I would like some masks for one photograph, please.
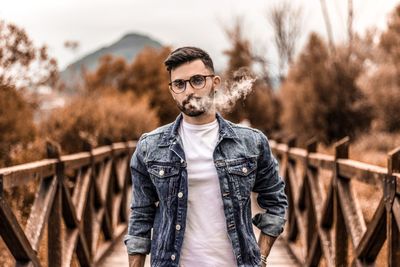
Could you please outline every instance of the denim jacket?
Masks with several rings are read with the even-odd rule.
[[[259,130],[234,124],[224,119],[217,112],[216,116],[219,124],[219,137],[213,155],[216,170],[218,175],[228,234],[238,266],[242,267],[260,266],[260,250],[252,228],[252,223],[265,234],[276,237],[283,231],[287,206],[287,200],[284,190],[285,184],[278,172],[278,162],[272,154],[267,137]],[[184,238],[187,207],[188,180],[184,150],[178,131],[182,118],[181,113],[174,122],[163,126],[149,133],[143,134],[140,138],[130,163],[133,191],[129,221],[127,233],[124,238],[124,242],[127,247],[128,254],[140,253],[145,254],[151,253],[151,267],[172,266],[179,266],[180,252]],[[256,214],[252,219],[250,195],[252,191],[258,193],[257,203],[266,212]]]

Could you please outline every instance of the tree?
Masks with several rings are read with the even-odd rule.
[[[36,129],[33,119],[34,114],[39,104],[37,93],[42,86],[53,86],[57,83],[58,73],[56,60],[48,56],[46,46],[39,47],[35,47],[23,28],[0,20],[0,166],[9,165],[14,164],[13,155],[15,151],[24,151],[36,137]]]
[[[55,59],[48,56],[47,50],[47,46],[35,47],[23,28],[20,28],[14,24],[6,23],[0,19],[0,84],[12,84],[18,89],[28,89],[32,92],[35,92],[40,86],[54,86],[58,80],[58,74],[57,63]]]
[[[295,134],[303,141],[315,136],[327,145],[345,136],[354,137],[358,132],[368,129],[372,118],[371,108],[366,98],[356,83],[357,79],[362,71],[362,59],[355,57],[347,62],[348,54],[347,47],[337,47],[335,55],[330,54],[324,41],[317,34],[312,34],[304,50],[296,63],[290,71],[287,79],[281,89],[281,101],[283,108],[283,112],[281,120],[284,128],[289,134]]]
[[[229,112],[225,112],[225,116],[229,119],[235,122],[240,122],[244,120],[248,120],[252,126],[256,127],[268,133],[274,130],[278,127],[278,101],[267,80],[265,78],[261,79],[256,79],[252,86],[253,88],[234,104]],[[232,28],[225,28],[226,34],[232,46],[223,52],[228,56],[228,66],[225,72],[226,84],[225,89],[227,95],[235,95],[235,92],[230,91],[236,90],[242,86],[232,86],[246,80],[253,79],[256,75],[252,69],[253,65],[257,58],[252,51],[250,41],[244,37],[242,28],[243,22],[239,17]]]
[[[36,129],[33,123],[33,108],[30,104],[26,102],[23,95],[11,85],[0,84],[0,159],[0,167],[11,165],[12,161],[11,153],[14,147],[18,145],[25,145],[34,140],[36,133]]]
[[[371,100],[375,117],[374,126],[379,130],[394,132],[400,130],[400,116],[399,112],[400,94],[400,8],[400,4],[394,10],[389,18],[386,31],[381,34],[377,46],[372,45],[371,54],[369,57],[369,62],[373,67],[360,78],[361,83]]]
[[[302,12],[301,8],[297,8],[295,7],[287,1],[284,1],[270,10],[267,17],[272,27],[274,34],[274,43],[278,53],[279,59],[279,77],[281,81],[284,79],[284,73],[287,69],[289,65],[293,63],[294,54],[298,45],[299,39],[301,35],[302,27]]]
[[[168,90],[169,77],[164,65],[164,62],[171,50],[167,47],[161,49],[151,48],[145,48],[139,53],[131,64],[127,63],[123,58],[116,58],[110,55],[105,56],[101,59],[99,67],[93,72],[84,74],[84,82],[86,90],[90,92],[102,90],[102,88],[113,88],[117,91],[122,92],[126,92],[130,91],[139,97],[147,95],[151,108],[156,110],[160,119],[160,123],[165,124],[173,121],[179,112]]]

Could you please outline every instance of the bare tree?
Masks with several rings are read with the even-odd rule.
[[[320,0],[321,6],[322,11],[326,28],[328,37],[329,44],[330,50],[333,53],[335,53],[335,48],[334,44],[332,28],[328,12],[326,2],[325,0]]]
[[[273,29],[274,33],[274,41],[279,57],[279,75],[281,80],[283,79],[285,70],[293,61],[294,56],[302,30],[302,9],[299,7],[295,7],[288,2],[289,1],[285,1],[270,10],[267,15],[267,17]]]
[[[79,48],[80,45],[79,41],[71,40],[66,40],[64,43],[64,47],[67,49],[71,50],[74,53],[76,53]]]
[[[348,35],[349,49],[350,54],[352,50],[353,34],[353,2],[352,0],[348,0]]]

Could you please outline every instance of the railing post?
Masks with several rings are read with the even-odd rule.
[[[384,198],[386,206],[387,216],[386,222],[388,251],[388,266],[391,267],[397,266],[400,262],[400,240],[399,225],[400,221],[396,221],[394,214],[395,211],[399,217],[400,213],[400,196],[396,193],[397,187],[397,180],[393,173],[400,173],[400,147],[389,152],[388,159],[388,174],[385,180],[384,194]]]
[[[287,196],[289,205],[289,214],[288,219],[289,229],[288,240],[292,241],[296,240],[296,239],[298,235],[298,226],[295,213],[295,207],[296,201],[294,197],[293,187],[289,172],[290,165],[291,163],[289,154],[290,148],[295,146],[296,142],[296,140],[294,137],[290,137],[287,142],[287,146],[288,148],[285,157],[286,163],[285,174],[284,172],[286,186],[285,184],[285,192]]]
[[[64,163],[60,159],[60,146],[54,142],[48,141],[46,142],[47,154],[47,158],[54,158],[58,160],[56,164],[56,169],[57,189],[54,197],[53,204],[49,217],[48,222],[48,262],[50,267],[61,267],[63,263],[63,257],[62,250],[63,252],[62,227],[62,184],[64,173]]]
[[[94,257],[96,245],[93,239],[93,235],[94,213],[94,187],[95,167],[91,143],[86,139],[83,146],[85,151],[90,154],[90,163],[89,168],[91,168],[90,183],[89,190],[87,198],[87,203],[83,215],[81,219],[83,222],[83,230],[89,251],[89,255],[92,262]]]
[[[307,253],[307,259],[312,251],[313,241],[316,235],[318,238],[318,231],[316,231],[317,227],[317,221],[313,207],[314,203],[312,201],[312,196],[311,187],[308,181],[308,172],[309,168],[308,163],[309,154],[317,152],[317,142],[315,137],[307,142],[306,149],[307,153],[304,162],[304,171],[303,180],[305,203],[307,215],[307,231],[306,235]]]
[[[334,219],[335,225],[334,229],[335,243],[335,247],[334,251],[335,255],[334,260],[335,266],[348,266],[347,258],[348,250],[348,240],[344,218],[341,205],[340,204],[338,188],[339,179],[340,179],[338,172],[338,159],[344,159],[348,158],[349,154],[349,137],[346,137],[335,143],[335,163],[333,179],[334,193]]]
[[[122,142],[123,141],[126,148],[126,156],[128,161],[126,171],[125,169],[124,176],[124,181],[122,191],[123,189],[122,205],[121,212],[120,210],[121,221],[124,222],[128,222],[129,214],[129,205],[128,200],[130,200],[130,196],[127,194],[131,194],[130,187],[129,188],[130,182],[130,156],[131,158],[130,152],[129,143],[126,138],[123,138]]]

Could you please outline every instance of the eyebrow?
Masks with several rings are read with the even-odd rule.
[[[182,80],[187,80],[193,77],[194,76],[200,75],[201,76],[216,75],[214,73],[206,74],[202,74],[199,73],[195,74],[191,76],[187,79],[181,78],[176,79],[170,82],[172,82]]]

